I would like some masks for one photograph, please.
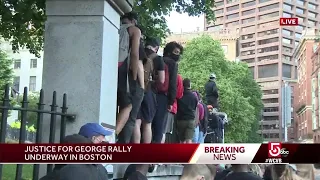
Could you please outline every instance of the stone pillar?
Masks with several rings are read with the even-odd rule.
[[[69,112],[77,115],[75,122],[68,123],[66,131],[67,135],[77,133],[82,125],[88,122],[104,123],[110,126],[115,126],[116,118],[117,61],[118,59],[118,44],[119,40],[118,31],[120,24],[120,15],[131,10],[130,4],[125,0],[46,0],[46,7],[47,19],[45,31],[44,59],[43,66],[43,79],[42,86],[45,93],[45,100],[47,104],[51,102],[52,92],[57,91],[57,104],[62,105],[62,94],[67,92]],[[49,133],[48,131],[50,123],[47,117],[43,123],[44,127],[43,136],[43,142],[48,142]],[[56,140],[59,139],[60,128],[57,124],[57,135]],[[45,174],[45,168],[42,166],[40,177]]]

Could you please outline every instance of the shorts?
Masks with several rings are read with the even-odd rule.
[[[167,112],[166,119],[166,127],[164,128],[165,130],[164,134],[167,133],[168,133],[172,134],[173,130],[174,118],[175,115],[173,113],[169,112]]]
[[[177,120],[177,130],[178,136],[180,141],[191,140],[193,139],[195,132],[195,120]]]
[[[130,93],[125,90],[127,89],[122,90],[124,89],[118,89],[117,94],[117,105],[118,105],[120,110],[126,107],[131,104],[132,100],[131,102],[131,95]]]
[[[151,123],[154,117],[156,112],[157,106],[156,94],[151,90],[148,90],[144,95],[143,101],[141,103],[140,109],[138,114],[137,119],[140,119],[148,123]]]

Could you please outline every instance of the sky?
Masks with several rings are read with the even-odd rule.
[[[200,17],[189,17],[187,13],[180,14],[176,12],[172,12],[169,14],[171,15],[166,17],[167,23],[170,30],[174,33],[187,32],[192,32],[197,30],[197,26],[200,29],[198,30],[203,31],[204,27],[204,18],[202,14]]]

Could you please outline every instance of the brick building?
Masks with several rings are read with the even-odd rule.
[[[313,139],[313,131],[316,127],[312,119],[312,101],[316,98],[312,96],[316,95],[315,94],[312,89],[312,85],[313,79],[312,81],[313,67],[312,58],[314,58],[315,40],[317,36],[317,31],[313,29],[308,29],[306,33],[302,38],[294,53],[294,59],[297,63],[298,75],[298,80],[297,87],[295,90],[295,96],[294,100],[295,110],[296,132],[296,137],[299,139]]]

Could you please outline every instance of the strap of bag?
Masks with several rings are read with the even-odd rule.
[[[130,87],[129,80],[130,66],[131,52],[131,46],[129,49],[127,60],[127,79],[126,77],[127,81],[127,92],[130,93]]]

